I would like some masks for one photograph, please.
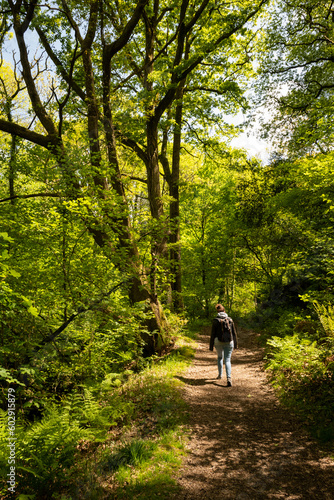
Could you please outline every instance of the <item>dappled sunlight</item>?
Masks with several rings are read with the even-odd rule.
[[[279,404],[271,388],[267,383],[261,361],[264,353],[255,346],[250,344],[245,332],[241,332],[240,339],[241,348],[233,352],[232,363],[233,388],[226,388],[226,380],[213,380],[216,375],[216,355],[208,350],[208,337],[202,337],[194,364],[184,376],[179,378],[184,382],[185,397],[191,407],[191,424],[193,432],[190,444],[190,454],[179,480],[181,491],[173,499],[265,499],[272,498],[307,499],[331,499],[334,488],[334,479],[332,473],[333,461],[323,456],[317,444],[305,433],[299,420],[288,410]]]

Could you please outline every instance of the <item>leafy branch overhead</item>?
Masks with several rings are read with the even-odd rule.
[[[297,155],[313,150],[327,153],[331,148],[333,137],[333,92],[334,88],[333,73],[334,53],[333,4],[330,0],[321,2],[310,0],[303,2],[280,0],[271,6],[269,20],[264,37],[264,49],[260,58],[259,72],[261,76],[258,86],[264,91],[271,106],[278,111],[272,128],[273,134],[281,138],[286,145],[290,145]],[[264,55],[270,50],[271,58]]]
[[[251,29],[245,27],[259,13],[266,2],[261,0],[256,4],[248,2],[239,8],[230,10],[230,6],[217,6],[208,0],[193,6],[186,0],[167,7],[157,2],[151,5],[148,1],[129,2],[114,9],[105,3],[94,1],[85,6],[63,0],[52,2],[47,8],[37,1],[10,3],[6,14],[8,22],[12,23],[20,56],[20,66],[29,99],[30,110],[35,116],[34,125],[31,129],[22,123],[0,119],[0,129],[50,151],[62,182],[63,197],[70,199],[82,198],[85,184],[93,190],[100,206],[99,216],[94,220],[93,212],[82,218],[97,245],[114,249],[114,234],[118,240],[118,251],[126,253],[127,261],[116,259],[119,270],[133,272],[133,285],[129,292],[132,303],[149,297],[156,317],[156,327],[160,330],[162,326],[158,303],[156,274],[160,260],[166,255],[168,239],[174,244],[179,240],[177,225],[179,210],[178,188],[180,173],[179,166],[183,100],[187,81],[196,78],[195,93],[207,92],[207,87],[199,84],[202,77],[202,62],[211,57],[216,57],[218,61],[225,59],[229,50],[232,69],[229,74],[237,76],[236,68],[239,63],[238,50],[230,49],[231,41],[242,45],[253,36]],[[150,214],[153,220],[161,221],[162,229],[152,235],[152,261],[148,269],[143,272],[135,239],[132,233],[128,202],[120,166],[120,152],[118,141],[133,152],[144,165]],[[45,69],[53,82],[49,96],[44,95],[30,59],[26,35],[34,30],[45,50]],[[72,152],[67,138],[74,119],[88,139],[87,174],[72,161]],[[159,138],[167,114],[172,122],[175,113],[174,153],[171,167],[167,167],[166,156],[159,148]],[[159,159],[163,159],[166,170],[170,197],[176,200],[170,203],[170,228],[166,222]],[[110,216],[109,204],[116,194],[118,198],[119,215]],[[126,76],[128,91],[121,87],[114,75]],[[230,81],[227,101],[231,90],[236,94],[238,85]],[[226,75],[220,85],[222,96],[226,87]],[[12,190],[10,200],[15,200],[18,195]],[[130,111],[133,126],[129,127],[128,115]],[[168,130],[164,144],[169,145]],[[173,258],[179,259],[178,250]],[[50,59],[53,65],[47,70]],[[175,267],[173,274],[179,272]]]

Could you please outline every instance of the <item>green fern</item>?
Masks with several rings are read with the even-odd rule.
[[[67,482],[71,469],[74,465],[77,446],[80,441],[92,441],[99,442],[105,439],[108,429],[128,410],[116,397],[112,400],[112,404],[103,404],[97,400],[90,390],[85,389],[80,393],[76,393],[65,400],[61,409],[54,405],[50,405],[40,422],[36,422],[29,426],[17,423],[16,435],[18,444],[16,455],[19,487],[24,488],[27,494],[37,491],[42,495],[47,492],[60,490]],[[5,454],[5,446],[8,435],[7,426],[7,413],[0,410],[0,441],[1,445],[0,464],[0,470],[5,472],[8,458]]]
[[[313,304],[325,332],[327,336],[333,338],[334,340],[334,307],[332,304],[328,304],[327,306],[316,301],[313,301]]]
[[[96,398],[91,391],[85,388],[83,393],[77,393],[71,396],[71,399],[67,401],[65,406],[69,413],[70,419],[79,423],[83,427],[89,429],[94,430],[94,441],[100,441],[104,439],[107,431],[112,425],[116,425],[119,416],[117,413],[117,409],[110,405],[102,405]]]
[[[267,367],[271,372],[272,381],[283,401],[287,404],[309,424],[312,431],[317,438],[323,440],[332,440],[334,436],[334,427],[332,421],[332,416],[334,411],[333,388],[333,363],[330,362],[332,353],[327,343],[318,344],[296,334],[284,338],[274,337],[267,342],[273,348],[268,356]]]
[[[37,491],[42,495],[46,492],[59,487],[64,483],[69,470],[73,466],[77,443],[81,439],[92,439],[91,433],[86,429],[81,428],[79,423],[70,419],[68,411],[62,411],[51,406],[41,421],[28,426],[18,423],[15,430],[18,445],[16,451],[16,466],[19,473],[17,477],[19,490],[25,489],[27,494]],[[3,412],[0,416],[1,428],[1,440],[4,436],[3,425],[5,423]],[[2,454],[2,463],[4,458]]]

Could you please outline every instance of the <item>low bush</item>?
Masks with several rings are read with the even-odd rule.
[[[134,491],[146,491],[148,498],[152,498],[153,485],[160,481],[167,498],[173,481],[172,477],[174,469],[180,462],[185,449],[186,437],[184,426],[187,420],[187,407],[180,394],[180,381],[177,377],[189,364],[194,351],[184,338],[184,345],[164,357],[148,362],[139,374],[126,369],[122,374],[109,373],[101,383],[91,384],[89,389],[83,385],[62,399],[59,404],[52,403],[44,410],[42,418],[32,423],[21,419],[16,422],[15,436],[18,444],[16,455],[16,492],[36,500],[88,498],[93,499],[110,498],[111,492],[117,492],[118,498],[130,498]],[[8,452],[6,448],[8,437],[7,413],[1,410],[0,419],[0,474],[5,479],[8,472]],[[4,480],[0,485],[0,497],[6,499],[11,495]]]
[[[321,343],[315,341],[311,338],[305,338],[304,334],[296,334],[282,338],[274,337],[266,342],[270,347],[270,352],[267,357],[267,368],[271,374],[273,384],[283,402],[292,408],[310,427],[314,435],[322,441],[329,441],[334,440],[334,425],[332,419],[334,412],[334,358],[332,354],[333,344],[331,338],[323,339]]]

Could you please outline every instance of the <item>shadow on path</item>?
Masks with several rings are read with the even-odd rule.
[[[306,434],[297,418],[279,404],[271,388],[267,383],[262,367],[263,351],[252,344],[247,347],[248,341],[244,331],[241,340],[241,348],[233,353],[232,364],[233,387],[226,389],[226,380],[214,380],[217,375],[216,355],[208,350],[209,336],[202,336],[194,363],[185,377],[177,377],[185,383],[184,395],[190,406],[192,435],[189,443],[190,453],[179,478],[180,492],[173,499],[201,500],[206,499],[306,499],[333,500],[334,493],[333,461],[322,453],[317,444]]]
[[[178,376],[174,377],[186,384],[194,386],[207,385],[212,384],[210,385],[215,385],[221,387],[222,387],[221,380],[196,379],[196,378],[190,379],[192,378],[187,378],[180,376]]]

